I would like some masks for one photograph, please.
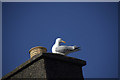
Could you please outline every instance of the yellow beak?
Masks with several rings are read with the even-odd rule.
[[[61,42],[65,43],[67,42],[63,41]]]

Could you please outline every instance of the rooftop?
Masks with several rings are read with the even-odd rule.
[[[82,60],[76,58],[70,57],[63,55],[51,53],[41,53],[43,54],[38,54],[33,57],[24,63],[19,66],[15,69],[9,73],[2,77],[2,79],[5,79],[14,75],[20,71],[27,67],[33,63],[43,58],[51,58],[56,60],[63,61],[65,62],[74,64],[80,66],[85,66],[86,65],[86,61]]]

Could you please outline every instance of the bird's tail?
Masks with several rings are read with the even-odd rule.
[[[74,50],[80,50],[80,47],[74,46]]]

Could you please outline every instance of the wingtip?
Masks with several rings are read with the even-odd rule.
[[[80,49],[80,47],[75,47],[75,49]]]

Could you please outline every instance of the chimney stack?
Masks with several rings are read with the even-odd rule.
[[[31,58],[36,55],[39,54],[46,53],[47,51],[48,50],[44,47],[38,46],[36,47],[34,47],[29,50],[29,53]]]
[[[19,79],[17,78],[22,79],[42,79],[49,80],[56,79],[54,80],[61,79],[75,79],[84,80],[83,74],[82,67],[86,65],[86,61],[79,59],[63,55],[50,53],[46,53],[47,51],[47,49],[43,47],[39,46],[35,47],[34,47],[29,50],[30,56],[31,58],[27,61],[19,66],[15,69],[9,73],[2,77],[2,80],[10,80]]]

